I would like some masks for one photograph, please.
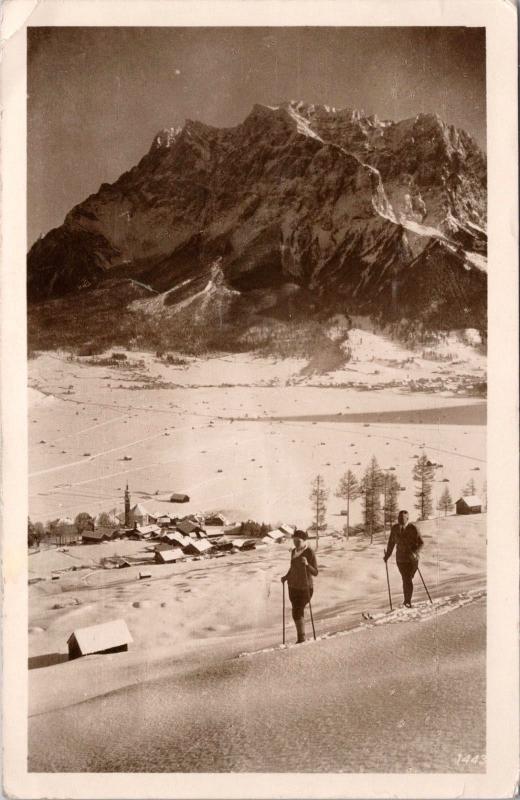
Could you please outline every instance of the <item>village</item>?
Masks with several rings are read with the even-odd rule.
[[[264,523],[258,524],[251,520],[237,524],[227,519],[224,514],[218,511],[205,514],[197,512],[182,516],[162,511],[152,512],[139,502],[131,506],[130,492],[127,484],[124,495],[124,511],[115,509],[92,516],[85,512],[78,514],[75,520],[68,518],[60,518],[51,522],[45,531],[41,522],[34,525],[29,521],[28,540],[30,553],[41,547],[59,547],[61,552],[68,552],[64,545],[70,546],[99,544],[119,540],[151,542],[154,546],[146,548],[152,552],[157,563],[172,563],[184,557],[196,557],[206,554],[214,555],[252,549],[279,542],[292,535],[296,526],[282,523],[275,529]],[[100,565],[107,569],[128,567],[130,562],[121,555],[111,558],[104,558]],[[188,494],[174,493],[170,497],[170,503],[190,503]],[[244,532],[255,533],[251,538],[243,537]]]

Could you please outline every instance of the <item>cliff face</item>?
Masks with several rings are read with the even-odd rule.
[[[103,184],[98,192],[70,211],[63,224],[33,245],[28,257],[28,300],[38,301],[93,287],[109,277],[137,278],[155,291],[153,310],[175,312],[177,292],[184,306],[209,282],[213,290],[265,308],[265,297],[301,293],[316,311],[338,308],[407,315],[432,318],[453,317],[463,308],[467,324],[476,308],[486,308],[486,162],[471,136],[443,123],[436,115],[423,115],[393,124],[352,110],[290,103],[277,107],[255,106],[244,122],[234,128],[218,129],[194,121],[159,133],[145,157],[112,185]],[[416,290],[417,281],[435,286],[437,269],[440,284],[433,298]]]

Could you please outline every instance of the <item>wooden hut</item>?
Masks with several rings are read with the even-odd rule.
[[[184,503],[189,502],[190,499],[188,495],[183,493],[173,493],[170,497],[170,502],[180,503]]]
[[[460,497],[455,503],[456,509],[456,514],[459,515],[476,514],[482,512],[482,501],[477,495]]]
[[[96,653],[114,653],[128,650],[128,645],[133,639],[123,618],[112,621],[75,630],[69,637],[67,641],[70,660],[83,656]]]

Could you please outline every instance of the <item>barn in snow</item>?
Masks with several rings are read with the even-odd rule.
[[[456,502],[456,514],[458,515],[482,513],[482,501],[477,495],[460,497]]]
[[[71,634],[67,641],[70,660],[83,656],[96,653],[114,653],[128,650],[128,645],[133,639],[123,618],[113,621],[78,629]]]

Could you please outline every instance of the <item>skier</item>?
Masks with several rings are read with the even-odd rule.
[[[306,545],[307,533],[296,529],[293,534],[294,548],[291,552],[291,561],[289,570],[281,579],[282,583],[288,582],[289,597],[292,607],[292,614],[297,633],[297,643],[305,642],[305,628],[304,611],[306,604],[310,602],[313,592],[313,577],[318,576],[318,571],[315,553],[311,548]]]
[[[419,551],[423,545],[423,541],[415,525],[408,522],[409,516],[407,511],[401,510],[398,516],[398,522],[392,526],[384,556],[384,561],[387,562],[396,546],[396,562],[402,578],[404,599],[404,607],[412,608],[413,578],[418,568],[419,558]]]

